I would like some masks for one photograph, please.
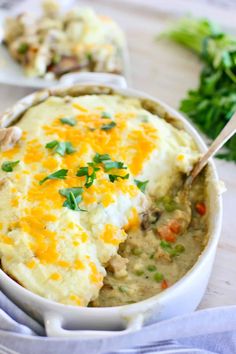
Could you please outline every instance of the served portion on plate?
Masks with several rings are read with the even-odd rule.
[[[180,192],[183,178],[188,174],[200,155],[193,138],[176,123],[160,117],[148,100],[129,97],[97,90],[90,94],[53,95],[29,108],[13,128],[2,128],[0,136],[1,145],[0,234],[0,255],[2,269],[24,287],[37,294],[60,303],[81,306],[115,306],[137,302],[157,294],[179,280],[196,262],[208,239],[207,195],[204,171],[194,182],[189,198]]]
[[[124,73],[124,61],[125,41],[123,33],[116,23],[110,18],[96,14],[92,9],[76,7],[65,13],[60,13],[59,2],[52,0],[47,0],[43,2],[43,14],[39,17],[27,12],[18,15],[14,17],[8,17],[5,22],[3,42],[6,46],[10,54],[22,67],[26,76],[35,78],[58,79],[64,74],[72,72],[100,72],[115,73],[119,74]]]

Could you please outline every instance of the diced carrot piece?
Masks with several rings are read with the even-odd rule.
[[[164,290],[168,288],[168,284],[166,280],[164,279],[161,284],[162,291],[163,290]]]
[[[197,202],[199,203],[196,203],[195,207],[197,212],[202,216],[205,215],[206,211],[206,207],[205,203],[201,202]]]
[[[175,233],[176,234],[180,233],[181,227],[180,223],[176,220],[172,220],[169,226],[171,231]]]
[[[164,225],[160,227],[159,226],[157,230],[161,238],[169,242],[174,242],[176,241],[176,237],[171,230],[170,231],[169,225]]]
[[[165,240],[168,242],[172,242],[173,244],[176,240],[176,237],[173,233],[169,233],[165,238]]]

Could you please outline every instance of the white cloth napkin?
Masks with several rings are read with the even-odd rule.
[[[138,331],[131,334],[102,339],[84,340],[82,337],[77,339],[53,338],[46,337],[43,326],[29,316],[19,308],[0,291],[0,354],[13,354],[12,350],[19,354],[110,354],[116,354],[175,353],[197,353],[201,354],[208,353],[219,353],[236,354],[236,306],[216,308],[198,311],[187,315],[170,319],[145,327]]]

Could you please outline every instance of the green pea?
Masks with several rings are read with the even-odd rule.
[[[148,265],[147,268],[147,270],[151,272],[156,271],[156,269],[157,269],[155,265]]]
[[[171,212],[177,209],[178,208],[178,204],[174,201],[172,197],[168,196],[165,196],[157,200],[156,205],[157,203],[157,207],[158,206],[162,205],[167,212]]]
[[[56,54],[53,55],[52,60],[53,65],[54,64],[58,64],[60,62],[61,58],[61,56],[60,55],[56,53]]]
[[[131,250],[131,251],[133,255],[138,256],[142,254],[142,250],[140,248],[136,247]]]
[[[135,270],[135,275],[140,276],[141,276],[145,273],[144,272],[143,270],[137,270],[136,272]]]
[[[164,207],[167,212],[171,212],[177,209],[178,207],[177,203],[176,202],[172,200],[173,201],[171,201],[164,203]]]
[[[120,292],[128,294],[126,293],[128,293],[128,289],[124,286],[119,286],[118,289]]]
[[[186,250],[185,249],[184,245],[180,244],[177,244],[175,247],[175,249],[178,253],[182,253]]]
[[[157,282],[161,282],[164,278],[163,274],[158,272],[156,272],[153,277],[153,279]]]
[[[26,43],[21,43],[18,48],[18,53],[20,54],[24,54],[28,51],[29,47],[30,46]]]

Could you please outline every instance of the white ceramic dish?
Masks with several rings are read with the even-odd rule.
[[[130,305],[106,308],[84,308],[64,305],[50,301],[35,294],[22,287],[0,269],[0,285],[4,292],[29,314],[44,324],[48,336],[57,336],[91,338],[105,336],[119,335],[139,329],[144,325],[193,311],[198,305],[205,291],[211,271],[221,228],[222,208],[222,202],[219,187],[219,182],[214,163],[210,161],[208,169],[208,182],[209,240],[204,250],[196,263],[186,275],[170,288],[159,294],[143,301]],[[143,93],[125,87],[125,79],[112,75],[100,75],[99,79],[91,73],[81,81],[81,75],[76,78],[80,81],[73,87],[64,86],[38,92],[22,99],[11,109],[5,112],[0,119],[1,126],[7,126],[15,120],[31,105],[44,100],[51,94],[60,94],[66,91],[75,93],[84,90],[96,90],[99,84],[101,90],[111,90],[124,95],[147,99],[158,107],[160,114],[177,121],[193,136],[201,151],[205,151],[206,147],[202,139],[195,129],[191,126],[183,116],[162,102]],[[107,81],[110,85],[105,85]]]
[[[59,80],[52,80],[41,78],[32,78],[28,77],[24,74],[23,69],[20,64],[15,61],[10,55],[6,47],[2,44],[4,20],[8,15],[12,15],[12,13],[10,14],[6,11],[0,9],[0,84],[5,84],[23,87],[42,88],[54,86],[60,84],[73,82],[78,76],[81,76],[81,81],[88,73],[72,73],[63,75]],[[123,69],[123,74],[127,81],[130,82],[129,55],[128,49],[125,45],[122,55]],[[100,73],[96,73],[96,75],[100,76]]]

